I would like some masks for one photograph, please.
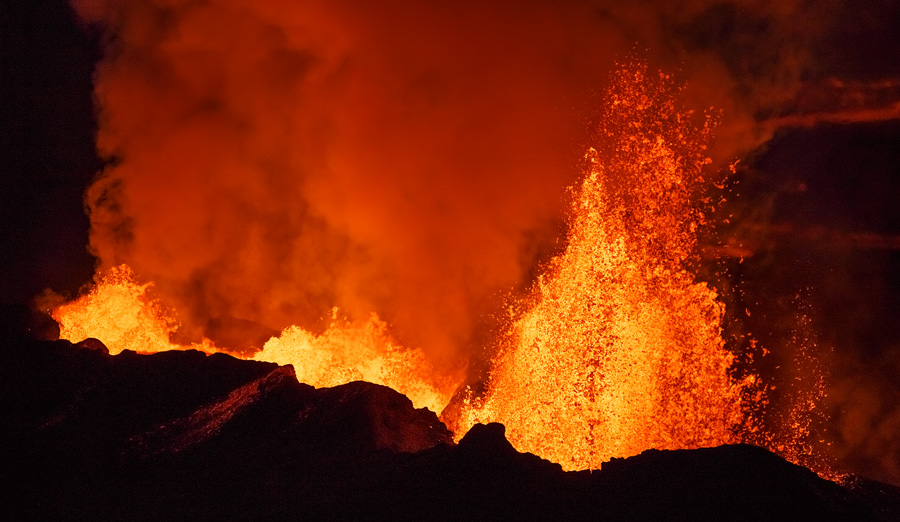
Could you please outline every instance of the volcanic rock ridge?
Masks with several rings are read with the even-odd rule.
[[[648,450],[638,456],[607,462],[600,471],[563,472],[561,466],[512,448],[501,424],[477,425],[457,444],[433,411],[414,408],[408,398],[386,387],[360,381],[322,390],[297,382],[292,367],[190,351],[142,355],[128,351],[112,357],[100,341],[39,341],[21,338],[3,341],[4,362],[0,375],[4,467],[12,481],[2,508],[15,519],[168,520],[344,519],[423,520],[799,520],[900,520],[900,488],[856,477],[838,485],[760,448],[744,445],[677,451]]]

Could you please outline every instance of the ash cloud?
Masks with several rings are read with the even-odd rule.
[[[83,21],[101,26],[108,39],[95,79],[100,128],[96,142],[101,155],[115,159],[85,195],[92,222],[91,247],[102,269],[128,262],[181,317],[183,338],[196,339],[224,318],[253,322],[277,330],[293,323],[318,330],[334,305],[355,318],[378,312],[406,344],[421,346],[437,359],[458,360],[469,348],[481,317],[492,311],[498,293],[519,286],[534,272],[535,252],[552,252],[565,206],[566,189],[580,174],[577,162],[589,140],[588,122],[610,68],[635,48],[644,49],[651,66],[682,72],[691,101],[702,111],[711,105],[725,112],[715,155],[721,160],[754,148],[771,132],[755,124],[797,93],[800,76],[810,69],[809,43],[824,25],[807,22],[828,17],[827,9],[812,14],[802,3],[693,2],[675,7],[663,2],[390,2],[250,0],[149,0],[130,2],[72,0]]]

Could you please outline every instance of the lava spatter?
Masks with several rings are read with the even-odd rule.
[[[530,451],[570,469],[598,468],[608,458],[634,455],[648,448],[669,449],[694,448],[737,441],[734,428],[744,422],[741,401],[743,383],[733,379],[728,371],[735,357],[726,349],[721,334],[723,307],[713,289],[698,281],[687,268],[697,245],[697,230],[705,220],[699,196],[705,185],[702,169],[708,161],[704,153],[714,124],[709,118],[676,109],[677,90],[669,76],[649,74],[645,65],[635,63],[618,70],[608,91],[595,146],[586,154],[589,162],[582,185],[573,193],[566,250],[551,261],[536,284],[532,300],[511,324],[483,395],[471,398],[462,411],[460,425],[491,421],[506,423],[511,442],[521,451]]]

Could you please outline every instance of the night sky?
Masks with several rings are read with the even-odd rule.
[[[900,6],[887,2],[828,3],[828,20],[806,49],[815,60],[804,61],[799,94],[779,104],[757,106],[756,121],[776,128],[769,139],[744,152],[722,212],[733,215],[730,224],[719,226],[720,235],[746,249],[743,262],[728,257],[714,261],[735,293],[726,300],[746,310],[750,315],[731,310],[731,317],[763,343],[774,348],[790,336],[798,315],[809,316],[828,376],[828,437],[840,468],[900,484],[900,205],[900,26]],[[88,252],[90,222],[84,211],[84,193],[104,163],[96,154],[92,74],[102,55],[99,29],[79,23],[64,0],[18,1],[0,3],[0,189],[2,220],[0,231],[0,311],[6,331],[36,328],[31,301],[47,288],[71,298],[93,277],[95,260]],[[766,73],[766,63],[746,59],[747,50],[760,51],[764,43],[734,36],[770,31],[766,17],[741,18],[745,3],[715,3],[673,34],[672,48],[680,46],[698,55],[713,48],[740,79]],[[822,23],[818,16],[810,16],[810,24]]]
[[[2,189],[2,296],[4,309],[26,302],[45,288],[54,288],[71,295],[92,277],[94,261],[86,249],[89,222],[83,208],[83,193],[100,166],[94,147],[95,128],[91,78],[95,61],[99,58],[98,42],[78,26],[64,1],[4,2],[0,8],[2,48],[2,136],[0,153]]]

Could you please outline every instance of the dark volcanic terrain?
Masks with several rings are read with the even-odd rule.
[[[112,357],[98,340],[77,344],[12,338],[3,342],[7,357],[2,368],[2,407],[7,443],[3,445],[4,468],[13,479],[4,511],[18,519],[114,519],[118,520],[229,519],[351,519],[432,520],[510,519],[569,520],[900,520],[900,488],[856,478],[843,485],[829,482],[758,447],[738,445],[688,451],[649,451],[627,459],[615,459],[596,472],[564,472],[555,464],[515,450],[505,438],[502,424],[476,425],[458,444],[432,411],[414,409],[409,399],[388,388],[360,381],[324,390],[296,382],[292,368],[191,351],[140,355],[129,351]]]

